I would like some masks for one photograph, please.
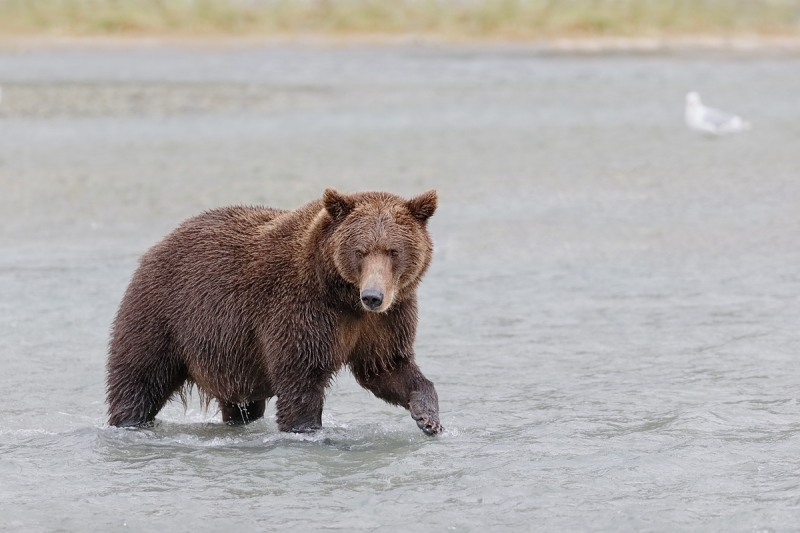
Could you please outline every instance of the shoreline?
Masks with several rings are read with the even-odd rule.
[[[387,47],[403,46],[516,49],[559,53],[649,52],[702,51],[734,51],[739,52],[756,51],[800,51],[800,35],[769,36],[759,35],[680,35],[653,37],[643,36],[544,37],[539,39],[478,38],[451,38],[434,34],[355,33],[351,34],[309,33],[288,33],[284,34],[235,36],[229,35],[105,35],[91,36],[30,34],[0,35],[0,52],[55,48],[130,48],[177,47],[221,49],[284,46],[317,47],[359,47],[364,46]]]

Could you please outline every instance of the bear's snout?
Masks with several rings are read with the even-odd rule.
[[[363,259],[359,296],[364,309],[368,311],[381,313],[385,311],[391,306],[394,296],[394,284],[391,259],[387,254],[377,253],[370,253]]]
[[[374,311],[378,310],[383,302],[384,295],[380,290],[372,288],[368,288],[361,291],[360,297],[363,304],[366,309]]]

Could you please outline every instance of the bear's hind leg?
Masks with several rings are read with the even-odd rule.
[[[109,420],[109,425],[121,427],[131,427],[144,426],[151,422],[166,403],[183,385],[189,377],[187,367],[167,350],[156,350],[150,353],[143,353],[142,348],[134,350],[125,350],[115,339],[112,343],[107,369],[107,396]]]
[[[175,369],[170,372],[165,372],[160,376],[155,373],[143,372],[138,376],[110,371],[108,392],[109,414],[109,424],[113,426],[124,427],[144,426],[153,421],[156,415],[173,395],[177,392],[187,379],[188,375],[185,369]],[[161,368],[156,370],[165,370]]]
[[[223,421],[228,424],[235,425],[247,424],[257,420],[264,416],[266,405],[266,400],[258,400],[243,404],[239,404],[227,402],[219,401],[220,408],[222,413]]]

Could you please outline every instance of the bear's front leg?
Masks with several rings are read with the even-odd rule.
[[[324,387],[294,387],[282,393],[278,391],[278,398],[276,404],[277,423],[280,431],[300,433],[312,432],[322,428],[322,415],[324,399]]]
[[[432,382],[423,376],[419,368],[412,360],[405,359],[396,362],[391,369],[376,373],[370,366],[368,362],[359,363],[355,362],[351,363],[351,370],[361,386],[369,390],[378,397],[392,404],[404,407],[410,411],[412,417],[416,422],[419,428],[429,435],[442,433],[444,429],[439,420],[438,396]]]
[[[419,428],[423,430],[426,434],[431,435],[442,433],[444,429],[439,420],[438,396],[432,383],[423,377],[430,387],[421,387],[410,393],[409,410],[412,417],[416,422]]]

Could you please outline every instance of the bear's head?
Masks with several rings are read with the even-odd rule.
[[[414,289],[429,266],[432,254],[432,243],[425,225],[437,208],[437,195],[433,189],[409,200],[385,192],[366,192],[350,194],[343,194],[328,188],[323,195],[324,207],[335,225],[331,241],[335,268],[343,279],[358,288],[361,304],[366,311],[384,312],[407,291]]]

